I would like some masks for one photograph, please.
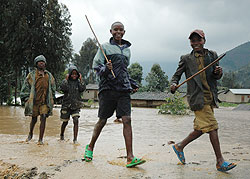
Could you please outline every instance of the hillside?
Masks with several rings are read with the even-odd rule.
[[[250,41],[236,47],[231,50],[227,52],[226,56],[220,61],[220,66],[222,66],[224,72],[228,72],[230,71],[235,73],[235,76],[238,84],[239,84],[244,88],[250,88]],[[168,76],[170,81],[178,65],[178,61],[174,61],[176,62],[162,62],[160,63],[161,67],[165,72]],[[143,67],[143,78],[145,78],[150,70],[154,62],[140,62],[140,63]],[[145,85],[145,80],[143,80],[143,84]],[[182,77],[183,77],[184,80],[184,74]]]
[[[227,52],[227,55],[221,60],[220,65],[221,66],[222,66],[224,72],[231,72],[235,74],[235,79],[237,84],[238,83],[243,88],[250,88],[250,42],[245,42],[247,43],[242,44]]]
[[[243,88],[250,88],[250,62],[248,65],[243,67],[235,72],[236,79]]]
[[[227,52],[227,55],[221,60],[220,65],[223,67],[224,71],[235,71],[240,69],[250,64],[250,42],[245,42],[247,43],[242,44]]]

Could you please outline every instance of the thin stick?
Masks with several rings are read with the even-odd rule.
[[[85,15],[86,19],[93,34],[98,44],[98,45],[102,52],[107,62],[108,64],[109,62],[109,61],[106,56],[102,47],[98,40],[96,35],[87,17],[87,15]],[[116,78],[115,74],[114,73],[112,69],[111,72],[114,78]]]
[[[222,55],[218,57],[218,58],[208,65],[196,73],[185,80],[180,84],[176,86],[176,90],[178,88],[188,81],[204,71],[208,68],[215,64],[216,63],[223,58],[226,54],[227,53],[223,53]]]

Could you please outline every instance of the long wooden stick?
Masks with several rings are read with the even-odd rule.
[[[106,56],[102,47],[98,40],[96,35],[88,19],[87,15],[85,15],[86,19],[93,34],[98,44],[98,45],[102,52],[108,64],[109,61]],[[116,78],[115,74],[114,73],[112,69],[111,72],[114,78]]]
[[[188,81],[204,71],[208,68],[215,64],[216,63],[223,58],[226,54],[227,53],[223,53],[223,54],[218,57],[218,58],[208,65],[196,73],[185,80],[180,84],[176,86],[176,90],[178,88]]]

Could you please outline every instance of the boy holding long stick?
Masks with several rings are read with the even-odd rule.
[[[214,116],[213,108],[218,107],[217,102],[218,102],[217,93],[217,80],[222,77],[222,68],[217,64],[212,66],[187,82],[187,94],[188,100],[191,110],[193,110],[195,114],[194,125],[194,130],[183,140],[177,144],[173,145],[173,149],[181,163],[185,165],[185,159],[183,150],[185,146],[205,133],[209,134],[211,144],[212,144],[216,157],[217,162],[216,167],[218,171],[226,171],[230,170],[236,166],[236,164],[224,161],[224,159],[221,153],[220,145],[218,135],[218,124]],[[185,73],[186,78],[191,76],[212,62],[217,58],[217,53],[213,51],[204,48],[205,41],[205,33],[201,30],[194,30],[189,37],[191,46],[194,50],[189,54],[182,56],[177,69],[171,80],[171,90],[173,94],[176,91],[178,83],[183,73]]]
[[[95,126],[90,144],[86,146],[85,151],[84,158],[86,162],[92,161],[93,155],[93,150],[96,142],[102,130],[106,123],[108,118],[112,116],[116,109],[116,115],[122,117],[123,129],[123,133],[125,141],[127,154],[127,163],[126,167],[133,167],[140,164],[144,163],[146,161],[141,159],[134,157],[133,153],[132,144],[132,136],[131,115],[131,111],[130,92],[136,92],[139,86],[129,77],[127,69],[131,55],[129,47],[132,45],[127,41],[122,39],[125,32],[124,25],[120,22],[116,22],[112,24],[110,32],[113,36],[108,43],[103,44],[102,47],[106,56],[110,61],[106,62],[105,58],[100,49],[98,51],[94,59],[94,63],[93,65],[95,70],[100,77],[99,90],[99,110],[98,115],[99,119]],[[115,75],[111,73],[112,69]]]

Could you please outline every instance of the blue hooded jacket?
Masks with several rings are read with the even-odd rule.
[[[105,54],[109,60],[111,60],[113,68],[113,71],[116,77],[114,78],[111,72],[106,66],[106,62],[105,58],[100,49],[99,48],[94,58],[93,67],[94,69],[100,77],[99,88],[99,92],[103,91],[104,90],[111,90],[125,92],[130,92],[134,89],[138,88],[138,86],[134,80],[130,78],[127,68],[129,66],[130,60],[131,55],[129,47],[131,46],[131,43],[127,41],[122,39],[122,47],[115,43],[112,36],[109,42],[106,43],[102,45]]]

